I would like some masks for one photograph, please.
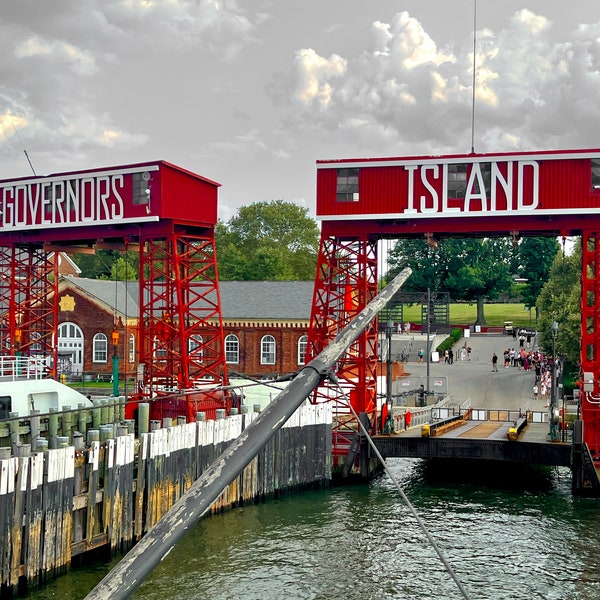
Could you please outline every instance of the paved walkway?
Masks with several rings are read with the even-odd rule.
[[[543,410],[549,401],[540,397],[535,401],[533,397],[533,388],[535,377],[534,371],[524,371],[514,367],[503,368],[503,353],[505,348],[519,347],[512,337],[501,334],[479,333],[471,333],[469,338],[461,338],[454,347],[455,362],[451,365],[440,362],[431,362],[429,366],[430,379],[448,377],[448,390],[454,401],[461,403],[470,398],[474,407],[481,408],[527,409],[536,411]],[[426,336],[414,336],[408,362],[404,363],[405,371],[414,377],[427,377],[427,364],[417,362],[417,353],[420,347],[426,348]],[[472,348],[471,360],[460,361],[459,350],[465,342]],[[398,345],[406,345],[401,335],[395,335],[392,340],[392,357]],[[492,372],[492,356],[495,351],[498,356],[498,372]],[[440,343],[443,339],[440,335],[434,342],[433,347]]]

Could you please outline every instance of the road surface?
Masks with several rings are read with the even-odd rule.
[[[452,365],[444,363],[442,356],[440,362],[430,362],[429,371],[431,387],[435,390],[434,379],[442,380],[447,377],[448,391],[453,401],[460,404],[469,399],[473,408],[492,408],[542,410],[548,403],[548,398],[533,399],[533,390],[535,375],[534,370],[526,371],[513,367],[503,368],[503,349],[515,347],[518,351],[518,342],[509,336],[498,333],[471,333],[469,338],[461,338],[454,347],[455,360]],[[414,379],[427,376],[427,364],[418,362],[417,353],[421,347],[425,349],[425,336],[411,335],[412,341],[408,361],[404,363],[404,369]],[[407,344],[408,336],[395,334],[392,339],[392,356],[398,356]],[[459,351],[465,342],[471,347],[471,360],[461,361]],[[495,351],[498,356],[498,372],[492,372],[492,356]],[[444,336],[438,336],[433,344],[434,347],[443,341]],[[537,349],[535,337],[532,341],[532,349]]]

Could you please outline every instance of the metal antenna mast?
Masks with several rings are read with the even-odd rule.
[[[21,144],[24,153],[28,163],[32,171],[34,176],[38,176],[37,175],[34,169],[31,161],[21,139],[18,131],[12,120],[11,119],[11,124],[12,124],[20,144]]]
[[[474,8],[473,31],[473,62],[472,85],[472,105],[471,126],[472,130],[471,137],[471,153],[474,153],[475,113],[476,85],[476,35],[477,13],[477,0],[474,0]]]

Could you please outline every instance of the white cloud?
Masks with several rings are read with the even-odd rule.
[[[396,148],[419,143],[420,151],[464,150],[469,135],[472,105],[472,40],[457,41],[454,48],[439,48],[414,17],[402,11],[388,24],[376,20],[372,25],[370,49],[353,56],[323,58],[313,49],[298,50],[290,76],[288,91],[291,103],[303,109],[295,115],[299,127],[334,129],[359,145],[368,129],[378,143],[397,137]],[[520,10],[514,14],[507,27],[498,31],[483,29],[477,37],[476,109],[479,150],[487,150],[489,144],[496,144],[494,150],[538,147],[548,138],[559,145],[598,144],[600,104],[591,99],[600,97],[600,39],[597,25],[581,27],[567,40],[552,39],[552,21],[528,10]]]
[[[21,43],[16,47],[15,56],[20,59],[27,58],[37,58],[48,59],[50,63],[57,63],[58,68],[61,63],[69,65],[76,73],[84,75],[92,75],[97,69],[94,59],[90,53],[66,42],[54,40],[46,40],[38,36],[32,36]]]

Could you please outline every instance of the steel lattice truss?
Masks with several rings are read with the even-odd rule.
[[[585,383],[585,390],[582,394],[581,411],[582,418],[585,424],[584,436],[594,460],[600,459],[600,329],[600,281],[598,269],[600,264],[600,232],[592,231],[584,231],[582,240],[581,307],[581,367],[585,381],[591,376],[591,391]]]
[[[322,235],[320,245],[309,333],[309,357],[314,359],[335,337],[377,294],[377,243],[365,237],[346,240]],[[376,410],[377,360],[377,322],[372,322],[350,347],[338,362],[335,373],[341,386],[349,396],[350,402],[357,413],[366,413],[373,417]],[[318,393],[332,395],[323,390]]]
[[[56,369],[56,348],[54,342],[57,338],[57,318],[58,254],[46,254],[42,247],[19,247],[14,245],[0,247],[0,310],[2,314],[0,329],[0,342],[3,352],[8,352],[13,355],[51,357]]]
[[[223,331],[213,231],[205,236],[174,232],[161,239],[146,238],[141,240],[140,261],[140,362],[145,364],[144,380],[148,391],[169,388],[191,388],[201,383],[219,385],[227,381],[227,369],[222,345]]]

